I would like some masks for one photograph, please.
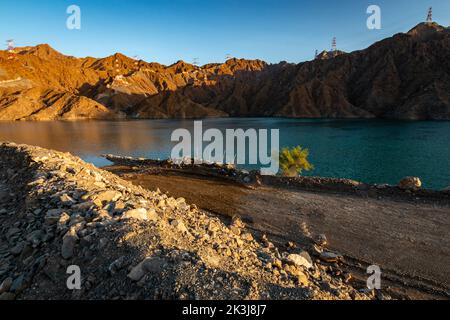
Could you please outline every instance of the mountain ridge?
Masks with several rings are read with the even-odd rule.
[[[377,118],[423,120],[450,120],[450,29],[434,23],[421,23],[406,33],[400,33],[377,42],[365,49],[349,53],[341,52],[331,57],[323,52],[318,59],[297,64],[284,62],[269,64],[260,60],[230,59],[223,63],[212,63],[201,66],[192,65],[181,60],[169,66],[137,60],[118,53],[98,59],[92,57],[78,58],[61,54],[47,44],[30,47],[16,48],[13,55],[5,51],[0,51],[0,120],[60,120],[148,118],[258,117],[327,118]]]

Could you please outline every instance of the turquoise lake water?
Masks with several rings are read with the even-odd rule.
[[[310,149],[310,162],[315,166],[314,170],[304,174],[327,177],[337,177],[353,179],[369,183],[383,183],[396,184],[404,176],[417,176],[421,178],[426,188],[439,189],[450,186],[450,122],[410,122],[371,120],[307,120],[268,118],[245,118],[241,119],[213,119],[203,120],[203,129],[216,128],[221,130],[241,128],[270,129],[280,129],[280,147],[290,147],[300,145]],[[98,166],[109,164],[99,155],[107,153],[137,157],[168,158],[175,143],[170,142],[171,133],[177,128],[186,128],[193,132],[193,120],[138,120],[111,122],[96,121],[76,122],[8,122],[0,123],[0,140],[31,144],[63,151],[69,151]]]

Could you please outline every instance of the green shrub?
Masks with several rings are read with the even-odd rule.
[[[304,170],[309,171],[314,169],[313,165],[309,163],[308,159],[309,153],[309,149],[303,149],[300,145],[291,149],[287,148],[282,148],[280,155],[280,165],[281,175],[287,177],[294,177],[300,175]]]

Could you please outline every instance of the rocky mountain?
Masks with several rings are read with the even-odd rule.
[[[319,60],[324,60],[331,59],[338,56],[347,53],[339,50],[333,51],[328,51],[324,50],[316,56],[316,59]]]
[[[68,57],[45,45],[17,49],[15,54],[0,50],[0,120],[109,119],[134,118],[184,118],[266,116],[318,118],[369,118],[450,120],[450,30],[435,23],[421,23],[405,34],[399,34],[376,43],[365,50],[334,55],[324,51],[317,60],[296,64],[285,63],[270,64],[257,60],[232,59],[222,64],[210,64],[199,67],[180,61],[170,66],[135,60],[118,53],[102,59]]]

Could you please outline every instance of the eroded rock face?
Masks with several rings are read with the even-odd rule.
[[[312,261],[308,253],[300,249],[282,253],[265,237],[262,244],[252,235],[241,220],[236,216],[228,227],[220,219],[187,204],[183,198],[176,199],[157,191],[149,191],[125,181],[110,173],[96,168],[69,154],[28,146],[5,143],[0,145],[0,260],[0,299],[264,299],[368,299],[368,295],[359,292],[349,285],[343,283],[343,279],[329,274],[326,267]],[[78,266],[82,274],[81,289],[74,293],[66,288],[67,266]]]
[[[399,34],[379,42],[364,50],[349,53],[339,52],[335,55],[324,51],[316,60],[298,64],[281,63],[270,65],[258,60],[231,59],[222,64],[209,64],[199,68],[181,61],[169,66],[137,61],[120,54],[101,59],[88,58],[78,59],[62,55],[46,45],[19,49],[15,60],[7,60],[8,53],[0,51],[0,120],[102,119],[141,118],[187,118],[263,116],[301,117],[310,118],[380,118],[403,119],[450,119],[450,30],[436,24],[420,24],[406,34]],[[117,64],[121,74],[116,74]]]

